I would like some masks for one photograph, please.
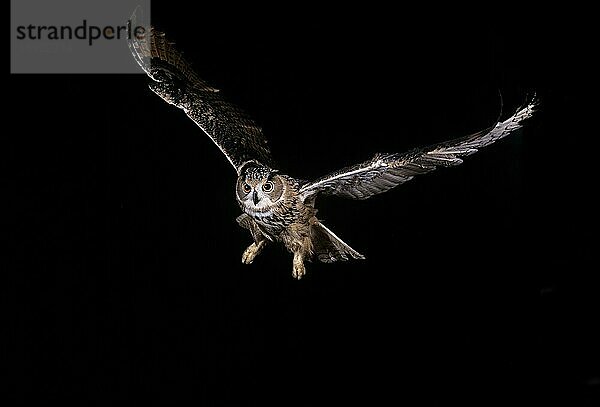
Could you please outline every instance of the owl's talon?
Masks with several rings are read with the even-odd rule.
[[[292,273],[293,277],[299,280],[306,274],[306,270],[302,259],[300,256],[294,256],[293,267]]]
[[[258,243],[252,243],[244,252],[242,256],[242,263],[247,264],[251,264],[254,260],[257,255],[261,252],[266,242],[262,241],[257,244]]]

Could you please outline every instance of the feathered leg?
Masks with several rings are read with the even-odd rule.
[[[254,240],[254,241],[244,252],[242,256],[242,263],[247,264],[251,264],[254,260],[257,255],[262,251],[268,240],[267,240],[254,220],[252,220],[248,215],[244,214],[238,217],[237,220],[238,224],[242,227],[249,230]]]
[[[308,236],[302,236],[292,245],[291,250],[294,255],[293,262],[293,268],[292,273],[293,277],[299,280],[306,274],[306,271],[304,263],[304,259],[310,259],[312,255],[312,250],[313,250],[311,238]]]
[[[302,250],[301,250],[294,252],[293,264],[293,268],[292,273],[293,277],[299,280],[306,274],[306,270],[304,264],[304,254]]]
[[[252,243],[244,252],[242,256],[242,263],[247,264],[251,264],[254,260],[257,255],[262,251],[267,242],[266,239],[256,242]]]

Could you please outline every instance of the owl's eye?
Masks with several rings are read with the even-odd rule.
[[[246,183],[244,183],[242,187],[244,192],[246,193],[246,194],[251,192],[252,189],[250,185]]]
[[[273,182],[269,181],[265,182],[262,187],[263,191],[268,193],[272,191],[274,187]]]

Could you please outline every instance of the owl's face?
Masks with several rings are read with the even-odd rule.
[[[250,167],[243,172],[238,179],[236,187],[236,192],[237,198],[243,208],[253,212],[266,212],[279,202],[283,195],[285,190],[285,185],[281,177],[271,170],[265,167]]]

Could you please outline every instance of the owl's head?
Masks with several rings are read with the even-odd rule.
[[[250,165],[243,168],[237,181],[236,190],[237,199],[244,208],[253,211],[263,212],[268,210],[280,200],[285,190],[285,186],[282,178],[278,175],[276,171],[261,165]]]

